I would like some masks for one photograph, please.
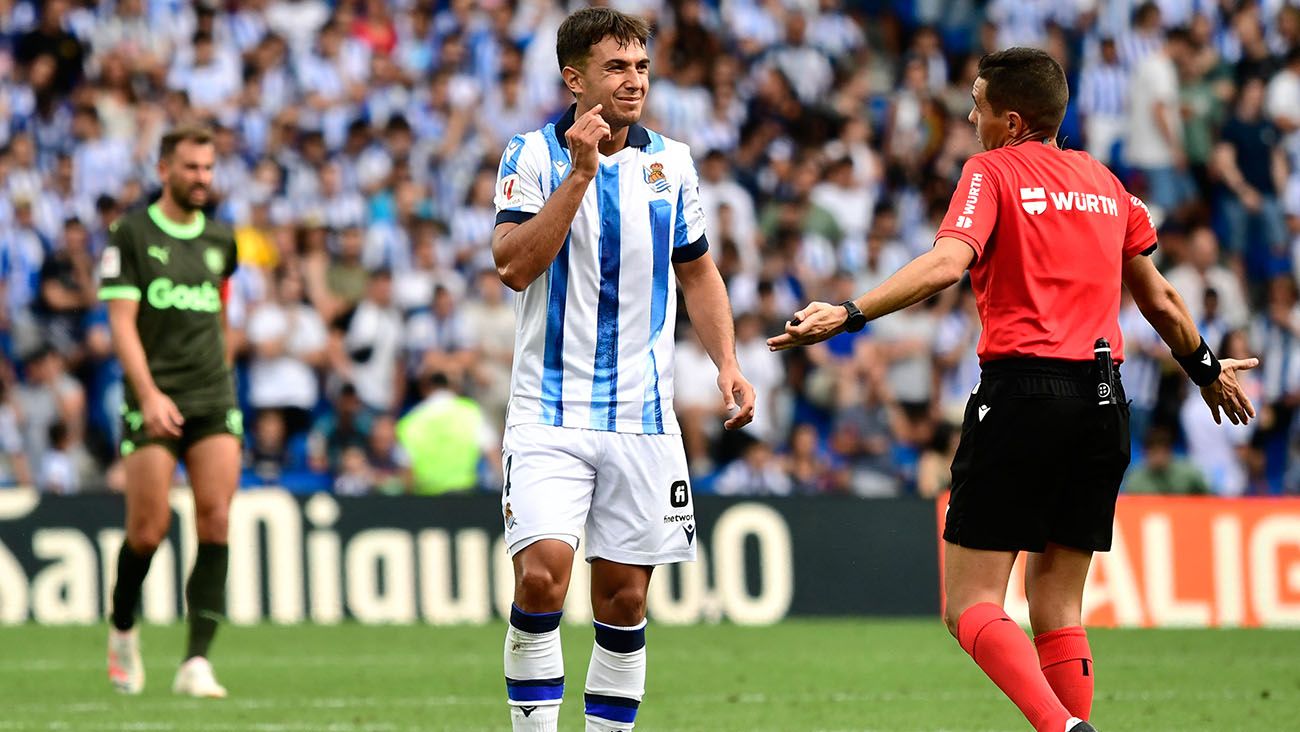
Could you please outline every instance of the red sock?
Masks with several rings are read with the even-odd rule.
[[[1085,629],[1079,626],[1063,628],[1036,636],[1033,641],[1037,647],[1043,673],[1059,699],[1071,715],[1086,720],[1090,717],[1094,688],[1093,663]]]
[[[974,660],[986,674],[1016,705],[1038,732],[1065,732],[1065,725],[1071,715],[1057,697],[1041,671],[1033,645],[1023,631],[995,603],[980,603],[967,609],[958,620],[958,639],[961,646]]]

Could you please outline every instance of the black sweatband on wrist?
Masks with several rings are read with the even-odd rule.
[[[1216,381],[1221,373],[1221,364],[1209,348],[1203,337],[1202,337],[1199,347],[1191,354],[1184,356],[1173,355],[1175,359],[1195,384],[1200,387],[1206,386]]]

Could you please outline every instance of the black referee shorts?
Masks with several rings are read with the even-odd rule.
[[[1093,363],[1044,359],[1008,359],[984,364],[981,381],[967,403],[960,442],[952,466],[952,488],[943,539],[971,549],[1042,552],[1049,542],[1083,550],[1108,551],[1111,545],[1115,504],[1121,482],[1130,460],[1129,408],[1121,385],[1116,383],[1119,405],[1098,405],[1096,368]]]

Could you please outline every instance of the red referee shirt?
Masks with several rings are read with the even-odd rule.
[[[1106,337],[1117,361],[1123,360],[1123,340],[1118,321],[1123,261],[1155,249],[1156,233],[1145,204],[1127,192],[1110,170],[1085,153],[1032,142],[979,153],[968,160],[937,237],[954,237],[969,244],[977,258],[971,266],[971,279],[983,328],[977,351],[981,362],[1021,356],[1091,361],[1096,337]]]

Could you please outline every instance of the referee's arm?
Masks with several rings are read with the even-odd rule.
[[[1254,408],[1237,379],[1236,372],[1256,367],[1259,363],[1257,358],[1216,360],[1196,328],[1195,322],[1178,292],[1163,276],[1147,256],[1135,256],[1127,260],[1123,267],[1123,280],[1143,316],[1154,328],[1192,379],[1201,387],[1201,394],[1217,423],[1221,423],[1220,408],[1233,424],[1245,424],[1255,416]]]
[[[975,252],[968,243],[953,237],[940,237],[931,250],[914,259],[874,289],[855,299],[854,303],[869,321],[876,319],[924,300],[958,282],[975,258]],[[778,351],[823,341],[843,331],[849,313],[843,306],[820,302],[814,302],[794,314],[794,318],[787,324],[785,333],[767,340],[770,351]]]

